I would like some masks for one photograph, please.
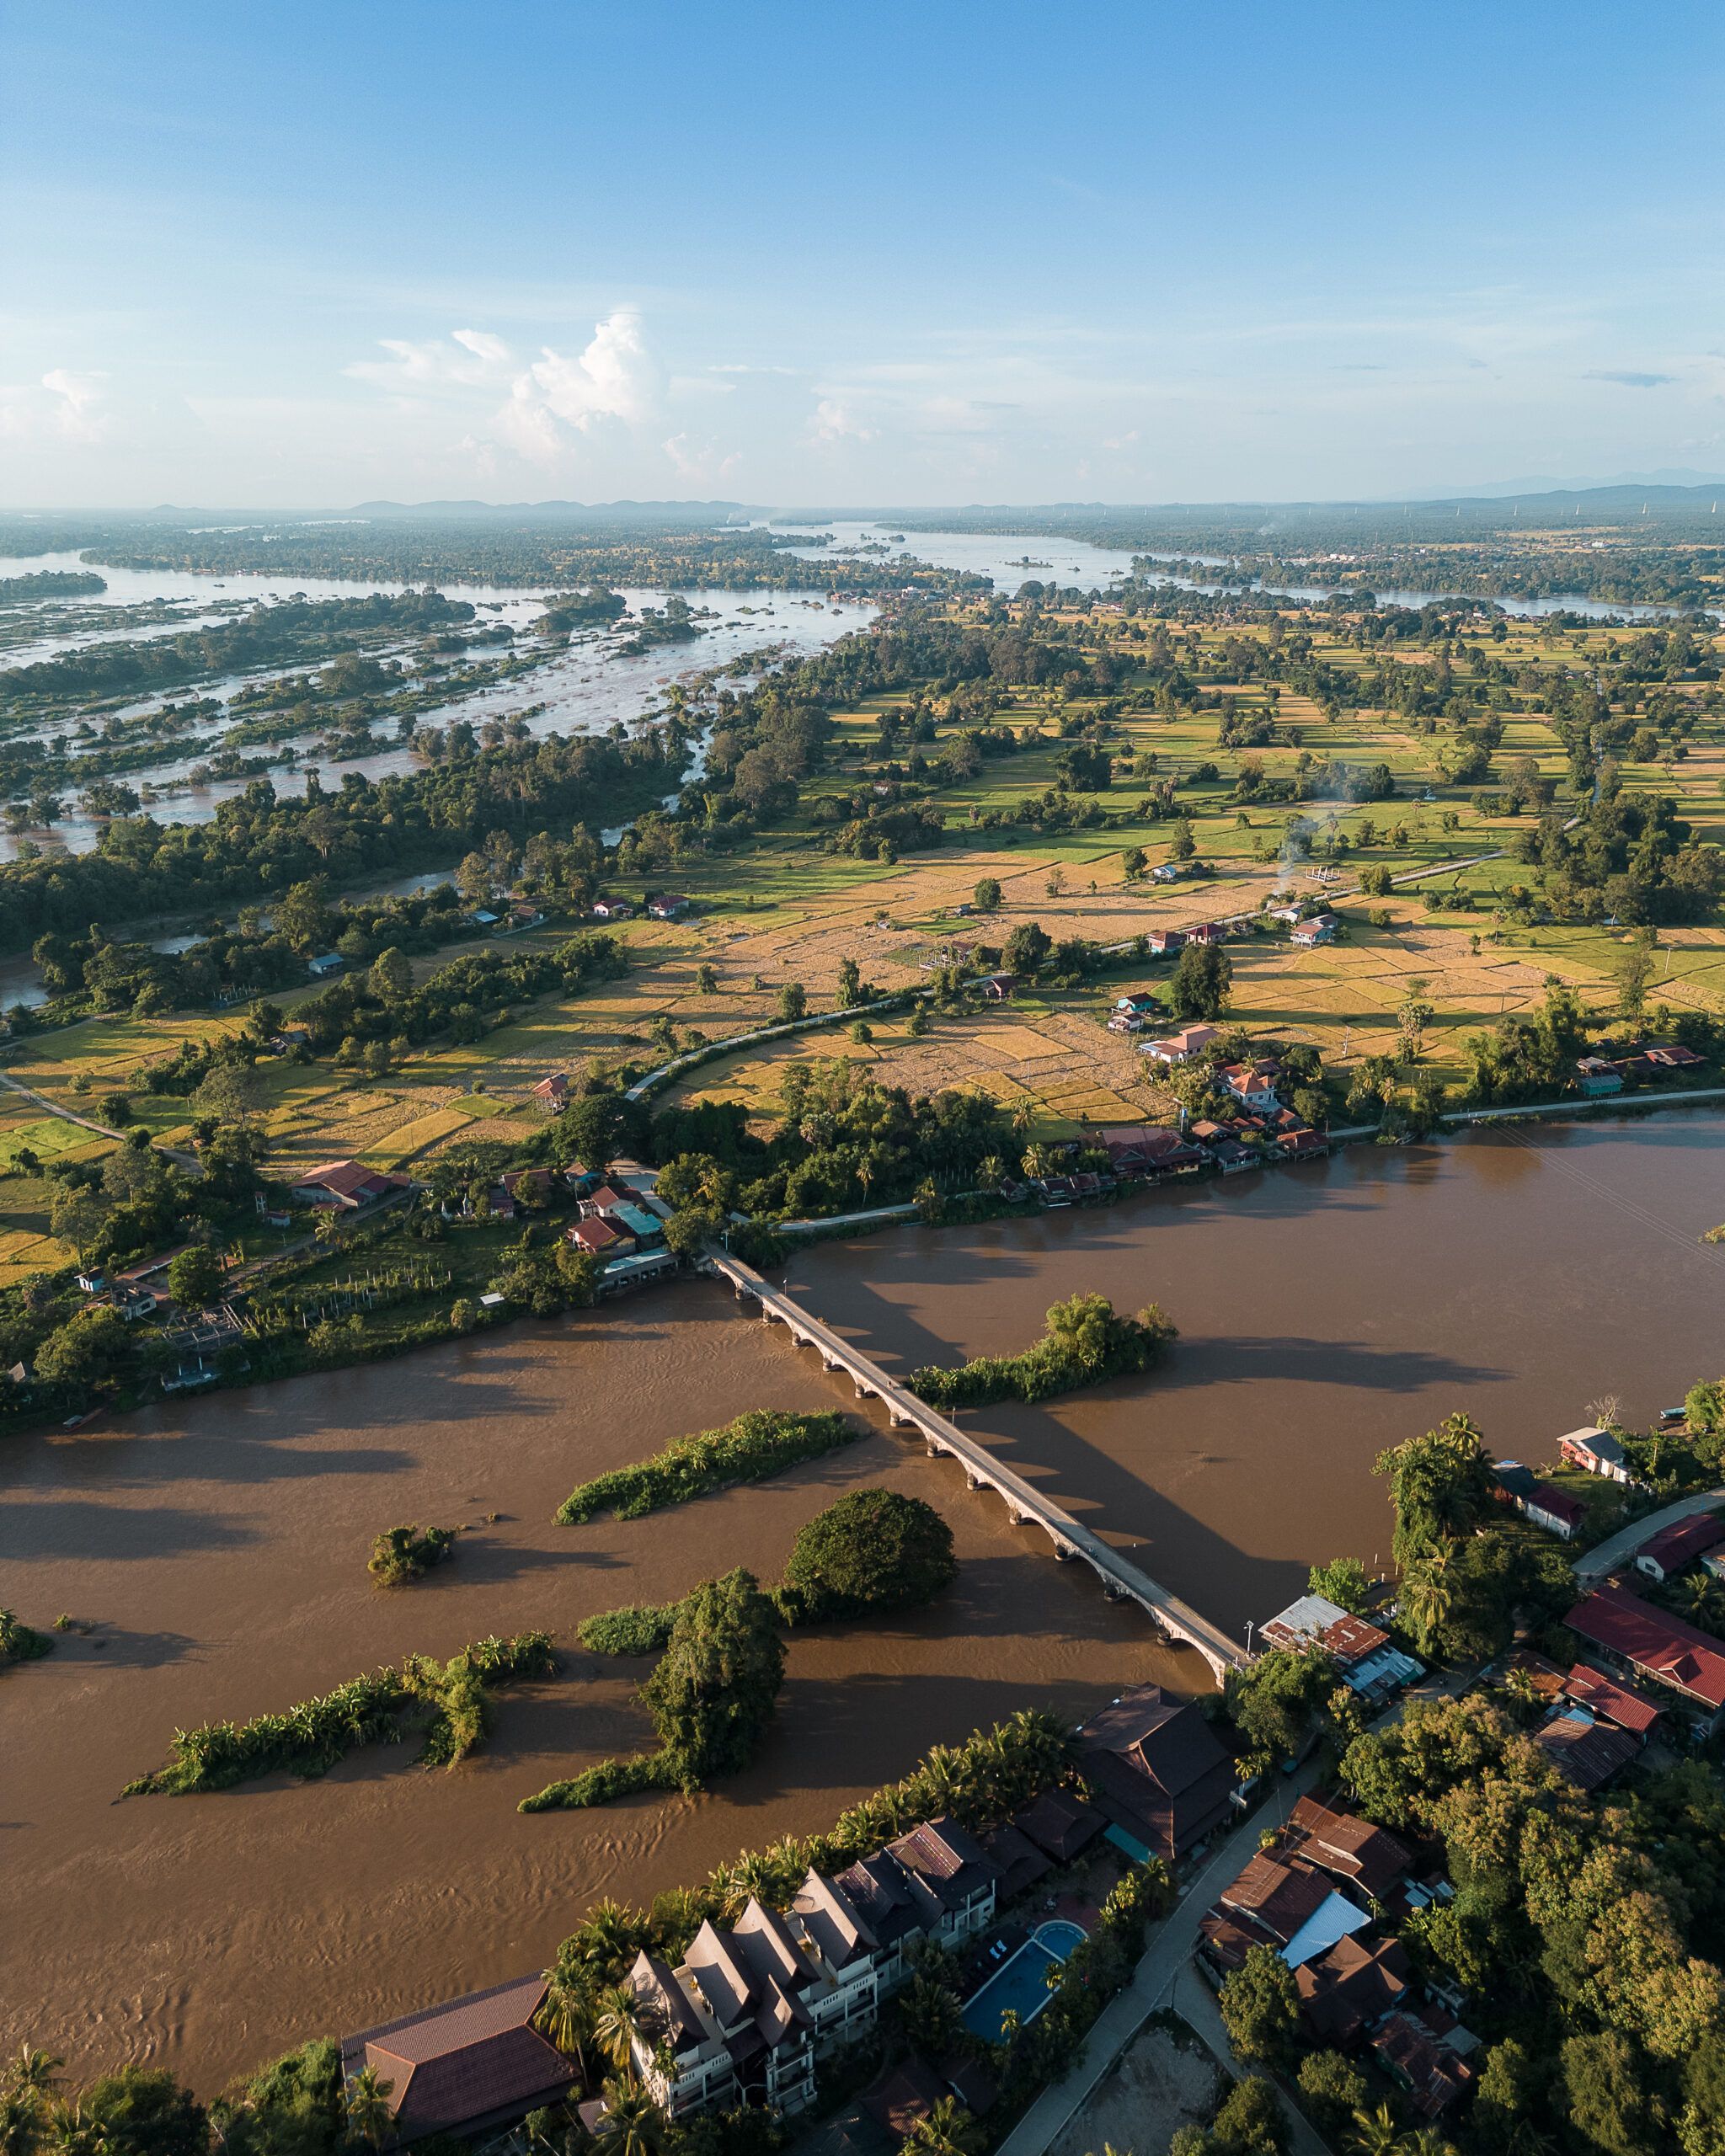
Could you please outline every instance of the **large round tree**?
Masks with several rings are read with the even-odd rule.
[[[918,1607],[949,1586],[958,1572],[951,1531],[938,1513],[920,1499],[873,1487],[849,1493],[820,1513],[799,1532],[786,1567],[783,1602],[793,1620],[809,1620]]]

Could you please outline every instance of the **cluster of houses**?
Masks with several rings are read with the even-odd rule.
[[[1601,1097],[1621,1091],[1627,1086],[1646,1083],[1679,1072],[1692,1071],[1705,1066],[1705,1059],[1696,1052],[1681,1045],[1655,1043],[1622,1043],[1603,1040],[1576,1063],[1575,1089],[1586,1097]]]
[[[627,1980],[641,2010],[632,2064],[658,2105],[674,2121],[749,2102],[795,2113],[812,2100],[819,2059],[870,2031],[883,2004],[911,1977],[923,1945],[973,1949],[1001,1908],[1108,1841],[1131,1861],[1184,1857],[1231,1813],[1232,1764],[1196,1703],[1171,1700],[1153,1685],[1124,1693],[1079,1728],[1073,1738],[1086,1792],[1047,1790],[1002,1825],[975,1836],[950,1817],[934,1817],[832,1875],[810,1869],[788,1909],[774,1910],[753,1897],[733,1924],[703,1924],[677,1964],[643,1950]],[[386,2084],[398,2146],[438,2133],[477,2134],[575,2094],[576,2067],[534,2027],[547,1987],[533,1976],[349,2036],[342,2044],[343,2073],[350,2082],[367,2066]],[[895,2100],[910,2103],[910,2123],[950,2087],[964,2063],[912,2063]]]
[[[608,922],[633,919],[638,911],[644,911],[649,918],[662,921],[678,920],[689,915],[692,910],[692,901],[682,894],[666,893],[655,894],[647,899],[643,908],[638,909],[632,901],[622,897],[603,897],[595,901],[590,910],[590,918]]]
[[[1190,1124],[1183,1140],[1193,1150],[1192,1166],[1211,1165],[1226,1175],[1260,1166],[1271,1160],[1285,1161],[1322,1156],[1329,1150],[1327,1136],[1305,1122],[1281,1097],[1284,1081],[1281,1060],[1272,1053],[1219,1066],[1214,1071],[1215,1090],[1236,1105],[1226,1117],[1201,1118]],[[1142,1043],[1140,1053],[1166,1070],[1194,1063],[1222,1035],[1220,1027],[1195,1023]],[[1136,1033],[1158,1008],[1155,997],[1140,991],[1121,997],[1108,1023],[1116,1032]]]
[[[1307,1652],[1321,1651],[1331,1657],[1340,1679],[1374,1712],[1381,1711],[1425,1673],[1423,1665],[1396,1647],[1389,1634],[1365,1617],[1347,1611],[1327,1597],[1309,1593],[1258,1628],[1258,1637],[1263,1649]]]
[[[1428,2121],[1442,2116],[1471,2087],[1478,2039],[1459,2019],[1462,1994],[1440,1982],[1418,1980],[1395,1928],[1419,1908],[1452,1898],[1447,1880],[1420,1873],[1413,1852],[1388,1832],[1329,1802],[1307,1796],[1295,1804],[1287,1823],[1223,1891],[1200,1924],[1200,1967],[1218,1984],[1257,1947],[1273,1951],[1293,1972],[1304,2022],[1311,2043],[1367,2055],[1404,2091],[1413,2111]]]
[[[1543,1707],[1543,1718],[1532,1732],[1533,1739],[1557,1769],[1578,1788],[1593,1792],[1616,1778],[1660,1731],[1662,1711],[1656,1700],[1592,1664],[1578,1661],[1566,1671],[1539,1654],[1524,1648],[1510,1655],[1501,1673],[1503,1678],[1530,1689]]]

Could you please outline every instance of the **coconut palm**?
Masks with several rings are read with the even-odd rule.
[[[919,1974],[913,1977],[898,1997],[899,2017],[911,2046],[934,2058],[945,2057],[963,2043],[966,2031],[958,1997],[947,1985],[931,1976]]]
[[[607,1986],[599,1995],[591,2027],[592,2038],[601,2052],[622,2073],[631,2067],[635,2041],[645,2034],[645,2003],[638,1993],[625,1985]]]
[[[63,2059],[25,2042],[7,2069],[4,2080],[8,2087],[46,2096],[58,2085]]]
[[[1457,2156],[1455,2145],[1434,2127],[1425,2127],[1405,2136],[1398,2144],[1397,2156]]]
[[[33,2156],[46,2136],[47,2110],[43,2099],[32,2089],[13,2086],[0,2098],[0,2156]]]
[[[1050,1171],[1050,1157],[1046,1147],[1039,1142],[1028,1146],[1022,1158],[1022,1169],[1028,1180],[1035,1181],[1046,1177]]]
[[[973,2116],[951,2095],[941,2097],[914,2126],[904,2145],[905,2150],[916,2152],[916,2156],[979,2156],[985,2145],[985,2136]]]
[[[1399,1598],[1422,1652],[1429,1654],[1455,1607],[1455,1584],[1450,1574],[1450,1556],[1447,1549],[1438,1549],[1424,1556],[1406,1572],[1401,1585]]]
[[[1370,2113],[1360,2110],[1354,2113],[1354,2127],[1346,2145],[1354,2156],[1397,2156],[1401,2141],[1400,2129],[1388,2102],[1384,2102]]]
[[[346,2085],[344,2101],[350,2132],[373,2149],[379,2148],[394,2126],[394,2113],[387,2100],[394,2084],[381,2079],[374,2068],[367,2066],[355,2074]]]
[[[546,1994],[534,2019],[535,2025],[557,2049],[585,2065],[583,2046],[591,2029],[593,2005],[590,1986],[581,1976],[555,1969],[547,1972]]]
[[[601,2090],[606,2109],[595,2139],[601,2156],[659,2156],[665,2144],[665,2120],[648,2091],[634,2080],[607,2080]]]
[[[606,1975],[619,1972],[635,1948],[638,1926],[633,1911],[606,1897],[595,1904],[574,1935],[575,1958]]]
[[[1005,1169],[998,1155],[990,1155],[980,1161],[976,1171],[978,1187],[986,1193],[992,1193],[997,1191],[1005,1177]]]

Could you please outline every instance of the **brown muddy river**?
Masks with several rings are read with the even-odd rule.
[[[234,1394],[86,1433],[10,1442],[0,1454],[0,1600],[40,1626],[63,1610],[97,1628],[0,1678],[0,2050],[29,2039],[66,2053],[77,2073],[136,2057],[169,2064],[203,2090],[308,2035],[344,2031],[539,1967],[593,1897],[642,1898],[786,1829],[814,1827],[944,1739],[1032,1701],[1072,1716],[1127,1681],[1203,1682],[1202,1664],[1156,1646],[1135,1617],[947,1466],[884,1432],[780,1481],[638,1522],[557,1529],[550,1515],[573,1482],[750,1406],[853,1406],[849,1389],[708,1284],[686,1284],[581,1319],[377,1368]],[[1145,1198],[1114,1209],[936,1233],[911,1229],[801,1255],[788,1275],[815,1309],[897,1367],[1024,1344],[1056,1297],[1094,1287],[1124,1307],[1160,1299],[1183,1335],[1162,1371],[1044,1409],[994,1409],[965,1421],[1166,1583],[1236,1628],[1279,1607],[1316,1556],[1388,1545],[1376,1451],[1462,1406],[1503,1450],[1535,1461],[1608,1390],[1641,1421],[1725,1365],[1725,1257],[1696,1239],[1725,1218],[1725,1117],[1671,1113],[1641,1123],[1487,1136],[1413,1155],[1354,1149],[1332,1163]],[[520,1796],[644,1736],[631,1668],[582,1655],[572,1637],[581,1616],[627,1600],[662,1599],[737,1561],[775,1576],[798,1525],[846,1486],[885,1481],[938,1503],[965,1560],[959,1588],[916,1620],[796,1636],[776,1731],[756,1768],[713,1796],[522,1818]],[[207,1797],[117,1800],[126,1780],[162,1762],[174,1727],[283,1706],[377,1663],[536,1625],[557,1630],[568,1649],[558,1678],[503,1695],[488,1751],[451,1774],[415,1770],[406,1751],[373,1748],[306,1785],[280,1778]],[[370,1588],[364,1558],[378,1529],[402,1520],[477,1523],[444,1574],[387,1595]]]

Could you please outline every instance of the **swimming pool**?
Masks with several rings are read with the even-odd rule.
[[[963,2009],[964,2022],[972,2033],[991,2043],[1001,2041],[1003,2017],[1008,2010],[1016,2012],[1021,2026],[1030,2022],[1049,2000],[1046,1974],[1050,1967],[1065,1961],[1087,1936],[1081,1926],[1064,1920],[1052,1920],[1039,1925],[1033,1935],[967,2003]]]

